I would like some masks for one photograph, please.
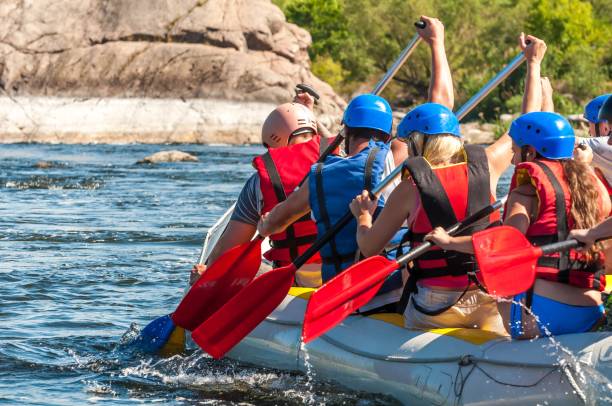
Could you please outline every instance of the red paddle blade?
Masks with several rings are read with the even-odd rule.
[[[285,267],[275,269],[265,273],[254,280],[193,331],[192,338],[202,349],[216,359],[220,359],[265,319],[283,300],[291,288],[296,270],[293,264]]]
[[[535,269],[538,257],[541,256],[541,250],[533,246],[520,231],[513,227],[501,226],[478,232],[473,235],[473,245],[482,280],[490,294],[501,296],[512,296],[528,290],[533,284],[535,280]]]
[[[352,313],[369,302],[378,292],[388,276],[400,266],[396,261],[392,261],[380,256],[373,256],[353,265],[326,283],[313,294],[310,298],[304,318],[302,337],[304,342],[310,342],[331,329],[341,322]]]
[[[251,281],[257,273],[261,264],[261,246],[263,239],[257,238],[249,242],[235,247],[226,252],[213,263],[190,289],[178,306],[172,316],[174,323],[190,331],[194,329],[215,312]]]

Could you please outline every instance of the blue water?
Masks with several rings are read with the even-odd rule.
[[[175,307],[187,282],[189,271],[197,259],[204,233],[235,199],[244,181],[253,171],[249,161],[262,150],[256,147],[179,146],[181,150],[197,155],[201,162],[136,166],[136,160],[169,146],[129,145],[121,146],[1,145],[0,150],[0,404],[78,405],[93,402],[104,404],[126,404],[156,402],[171,404],[236,404],[240,402],[263,404],[300,404],[311,395],[307,377],[243,365],[230,361],[216,362],[198,350],[167,359],[134,352],[122,344],[130,334],[156,317],[167,313]],[[391,400],[348,391],[331,384],[318,382],[314,388],[315,401],[339,404],[387,404]],[[52,167],[46,169],[35,167],[38,161],[51,161]]]

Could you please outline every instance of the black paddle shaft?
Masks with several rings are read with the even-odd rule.
[[[373,93],[377,95],[381,93],[390,79],[401,66],[405,60],[416,46],[419,39],[418,33],[415,37],[402,53],[398,59],[390,69],[382,80],[377,84]],[[322,157],[326,157],[339,147],[339,146],[343,141],[345,137],[343,129],[338,134],[335,139],[327,148],[322,155]],[[418,21],[413,24],[419,29],[424,29],[427,24],[423,21]]]
[[[479,220],[491,214],[502,207],[503,203],[499,199],[491,205],[487,206],[450,227],[444,230],[449,234],[453,235],[464,230],[467,227]],[[427,241],[417,247],[412,249],[406,254],[397,259],[396,262],[401,265],[406,263],[421,255],[435,244]]]
[[[566,251],[575,248],[580,247],[581,243],[574,239],[562,241],[559,242],[545,245],[539,247],[542,251],[542,255],[545,255],[561,251]]]
[[[542,251],[542,255],[545,255],[557,252],[564,251],[579,247],[583,245],[582,243],[574,239],[571,239],[563,241],[545,245],[539,247]],[[612,238],[610,237],[606,237],[598,240],[596,241],[599,242]]]

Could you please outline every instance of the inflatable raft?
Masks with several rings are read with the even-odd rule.
[[[307,288],[292,288],[289,294],[275,311],[227,355],[231,359],[271,368],[312,374],[315,378],[332,381],[354,390],[390,395],[407,405],[481,405],[493,403],[503,405],[547,404],[551,405],[612,404],[612,333],[604,332],[577,334],[526,341],[514,341],[491,332],[474,329],[450,328],[425,331],[403,329],[403,317],[398,314],[381,314],[367,317],[349,316],[343,323],[311,343],[303,345],[300,339],[303,317],[308,299],[314,290]],[[224,228],[223,219],[213,227],[212,236]],[[209,253],[205,244],[202,256]],[[608,279],[608,286],[612,286],[612,279]]]
[[[333,381],[351,389],[389,395],[405,404],[462,405],[489,404],[493,402],[504,405],[547,404],[557,405],[596,404],[612,403],[612,389],[608,380],[612,377],[612,335],[608,332],[587,333],[525,341],[514,341],[483,330],[454,328],[419,331],[402,328],[402,316],[398,314],[381,314],[368,317],[351,316],[333,330],[305,346],[300,341],[301,325],[308,298],[313,290],[304,288],[293,288],[280,306],[246,338],[227,355],[231,359],[281,370],[309,372],[318,378]]]

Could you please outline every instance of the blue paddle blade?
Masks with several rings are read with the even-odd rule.
[[[169,314],[156,319],[143,328],[139,335],[132,344],[140,350],[149,353],[157,353],[165,346],[176,327]]]

